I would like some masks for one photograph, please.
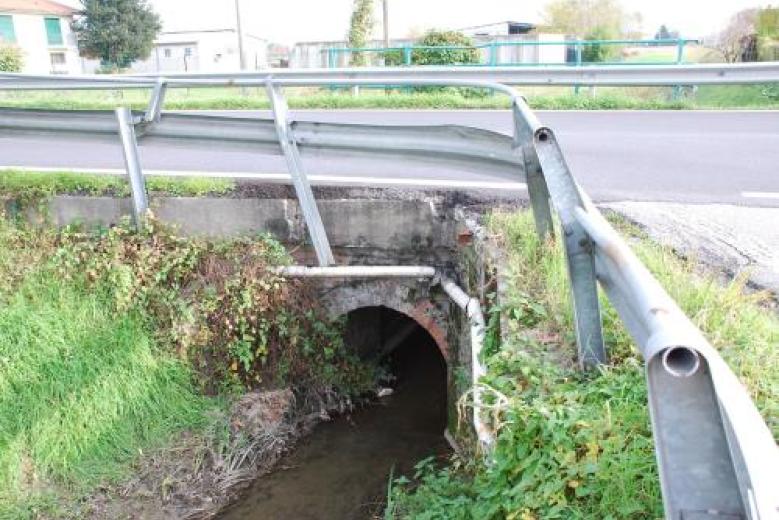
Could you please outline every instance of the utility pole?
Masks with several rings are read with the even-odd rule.
[[[389,35],[389,0],[382,0],[383,4],[383,27],[384,45],[385,49],[389,48],[390,44]]]
[[[240,0],[235,0],[236,22],[236,26],[238,42],[238,46],[240,69],[242,71],[246,70],[246,63],[244,49],[244,41],[242,28],[241,21],[240,4]]]

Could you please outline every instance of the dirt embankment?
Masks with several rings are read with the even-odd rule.
[[[352,407],[352,403],[333,394],[298,395],[290,389],[249,392],[233,406],[229,417],[211,417],[214,426],[203,435],[183,435],[169,448],[141,456],[132,470],[132,478],[118,485],[103,488],[85,501],[76,516],[97,520],[140,518],[151,520],[174,519],[207,519],[215,516],[238,497],[255,479],[272,470],[279,458],[320,421],[329,419],[329,413],[341,413]]]

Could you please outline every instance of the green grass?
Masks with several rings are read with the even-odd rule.
[[[510,107],[508,97],[502,95],[463,95],[458,91],[409,92],[394,92],[390,95],[380,90],[364,89],[358,97],[344,91],[310,90],[289,92],[288,97],[289,106],[294,109],[506,109]],[[695,108],[694,102],[673,100],[670,95],[670,89],[656,89],[648,96],[643,92],[636,96],[635,89],[598,88],[596,96],[587,95],[585,87],[580,95],[573,95],[573,88],[525,88],[519,87],[520,92],[525,93],[532,108],[541,109],[675,109]],[[142,111],[147,105],[149,94],[143,91],[128,91],[120,94],[104,91],[95,93],[69,92],[0,93],[0,107],[79,110],[96,109],[109,110],[123,105]],[[238,89],[210,89],[172,90],[166,98],[165,110],[269,110],[268,100],[263,92],[251,88],[245,96]]]
[[[491,327],[500,314],[505,335],[503,344],[487,341],[484,354],[489,374],[481,381],[500,430],[491,465],[455,458],[449,466],[438,469],[428,461],[421,465],[414,485],[405,480],[396,481],[393,505],[397,518],[434,519],[505,519],[645,519],[662,517],[662,507],[646,399],[646,389],[642,364],[630,338],[604,297],[604,329],[611,365],[593,374],[581,374],[575,367],[575,350],[567,275],[560,246],[539,243],[529,212],[492,215],[487,226],[505,248],[508,288],[499,308],[493,309]],[[653,243],[627,223],[615,219],[622,233],[630,235],[633,249],[721,353],[750,392],[775,436],[779,438],[779,353],[775,347],[779,340],[779,317],[760,304],[768,296],[746,292],[743,278],[724,285],[713,276],[699,273],[694,262],[681,260],[670,250]]]
[[[768,85],[748,85],[714,86],[700,86],[696,94],[698,105],[702,107],[719,108],[747,108],[754,109],[771,108],[775,109],[779,108],[779,87],[775,85],[772,87]]]
[[[60,194],[106,195],[121,196],[130,196],[129,183],[125,176],[68,172],[39,172],[8,169],[0,171],[0,196],[13,197],[25,200],[33,200]],[[229,179],[194,177],[180,177],[146,176],[147,191],[156,194],[178,196],[224,195],[234,190],[235,182]]]
[[[75,226],[55,231],[0,217],[0,518],[79,517],[79,509],[99,487],[109,495],[121,488],[135,464],[151,456],[177,467],[176,450],[169,449],[183,434],[203,457],[233,445],[211,446],[205,426],[229,431],[228,405],[251,389],[297,388],[311,400],[318,391],[331,395],[356,396],[375,387],[375,366],[363,363],[344,345],[342,322],[327,319],[319,309],[312,308],[304,290],[269,271],[266,267],[289,262],[285,248],[267,235],[219,240],[182,237],[150,218],[140,233],[124,225],[88,231]],[[62,189],[103,190],[113,187],[101,176],[85,184],[80,177],[55,176],[59,184],[34,185],[47,194]],[[178,482],[188,477],[173,469],[173,474],[158,477]],[[150,487],[163,486],[147,475]]]
[[[737,85],[733,86],[701,86],[696,93],[687,92],[684,98],[674,99],[670,87],[598,87],[592,96],[584,86],[580,94],[575,95],[571,87],[517,87],[534,109],[584,109],[588,110],[641,109],[750,108],[779,108],[779,96],[764,95],[765,85]],[[288,101],[291,108],[300,109],[507,109],[510,101],[503,95],[480,95],[471,91],[441,90],[415,92],[395,91],[390,95],[379,89],[363,89],[358,97],[345,90],[307,89],[288,89]],[[6,107],[77,110],[96,109],[109,110],[123,105],[142,111],[147,105],[150,93],[144,90],[124,91],[68,92],[0,92],[0,106]],[[244,95],[240,89],[222,88],[172,89],[166,97],[165,110],[267,110],[270,106],[263,89],[247,88]]]
[[[34,504],[56,504],[61,496],[77,496],[102,482],[110,481],[123,475],[130,460],[168,440],[173,432],[196,427],[203,423],[204,411],[215,404],[197,394],[185,364],[159,349],[142,317],[134,312],[117,313],[104,294],[92,292],[48,274],[36,274],[25,280],[20,289],[4,297],[5,302],[0,311],[0,474],[0,517],[35,516]]]

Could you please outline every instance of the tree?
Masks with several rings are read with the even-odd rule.
[[[733,15],[725,29],[718,34],[714,40],[714,47],[722,53],[726,62],[744,61],[745,53],[751,45],[756,33],[756,22],[758,9],[745,9]]]
[[[23,58],[21,50],[17,46],[0,43],[0,72],[21,72],[23,65]]]
[[[574,36],[585,37],[596,32],[604,35],[609,39],[616,38],[635,31],[635,25],[640,24],[641,20],[640,14],[627,12],[618,0],[551,0],[545,7],[543,13],[544,22],[547,30],[560,32]]]
[[[77,37],[81,56],[99,59],[103,65],[113,70],[129,67],[136,60],[148,58],[154,45],[154,41],[161,28],[159,17],[151,8],[145,0],[82,0],[82,9],[71,26]]]
[[[759,10],[756,17],[755,26],[757,36],[758,54],[759,59],[763,61],[772,61],[779,60],[779,8],[770,7],[770,6]]]
[[[654,40],[662,40],[679,39],[679,31],[670,31],[665,24],[662,24],[654,36]]]
[[[364,48],[367,44],[373,28],[373,8],[374,10],[373,0],[354,0],[354,5],[351,17],[348,37],[348,41],[351,48]],[[364,66],[366,62],[365,54],[361,52],[352,52],[350,65],[355,66]]]

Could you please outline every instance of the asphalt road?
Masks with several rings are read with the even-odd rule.
[[[633,200],[691,202],[714,202],[779,207],[779,112],[765,111],[682,112],[678,111],[620,111],[542,112],[537,114],[542,123],[555,129],[571,169],[589,194],[597,201]],[[122,168],[122,155],[118,145],[67,141],[57,142],[31,137],[0,137],[0,166],[91,168]],[[279,174],[287,171],[282,158],[253,153],[210,149],[173,148],[147,145],[140,148],[144,168],[156,170],[182,170]],[[460,124],[484,128],[511,134],[511,118],[507,111],[293,111],[297,119],[379,124]],[[372,178],[399,179],[436,179],[445,185],[448,180],[476,184],[518,181],[498,174],[435,169],[419,172],[394,171],[391,164],[382,171],[364,168],[358,161],[348,171],[339,163],[318,160],[306,162],[309,174],[324,176],[355,176],[368,181]],[[248,112],[241,115],[256,117],[259,112]]]

